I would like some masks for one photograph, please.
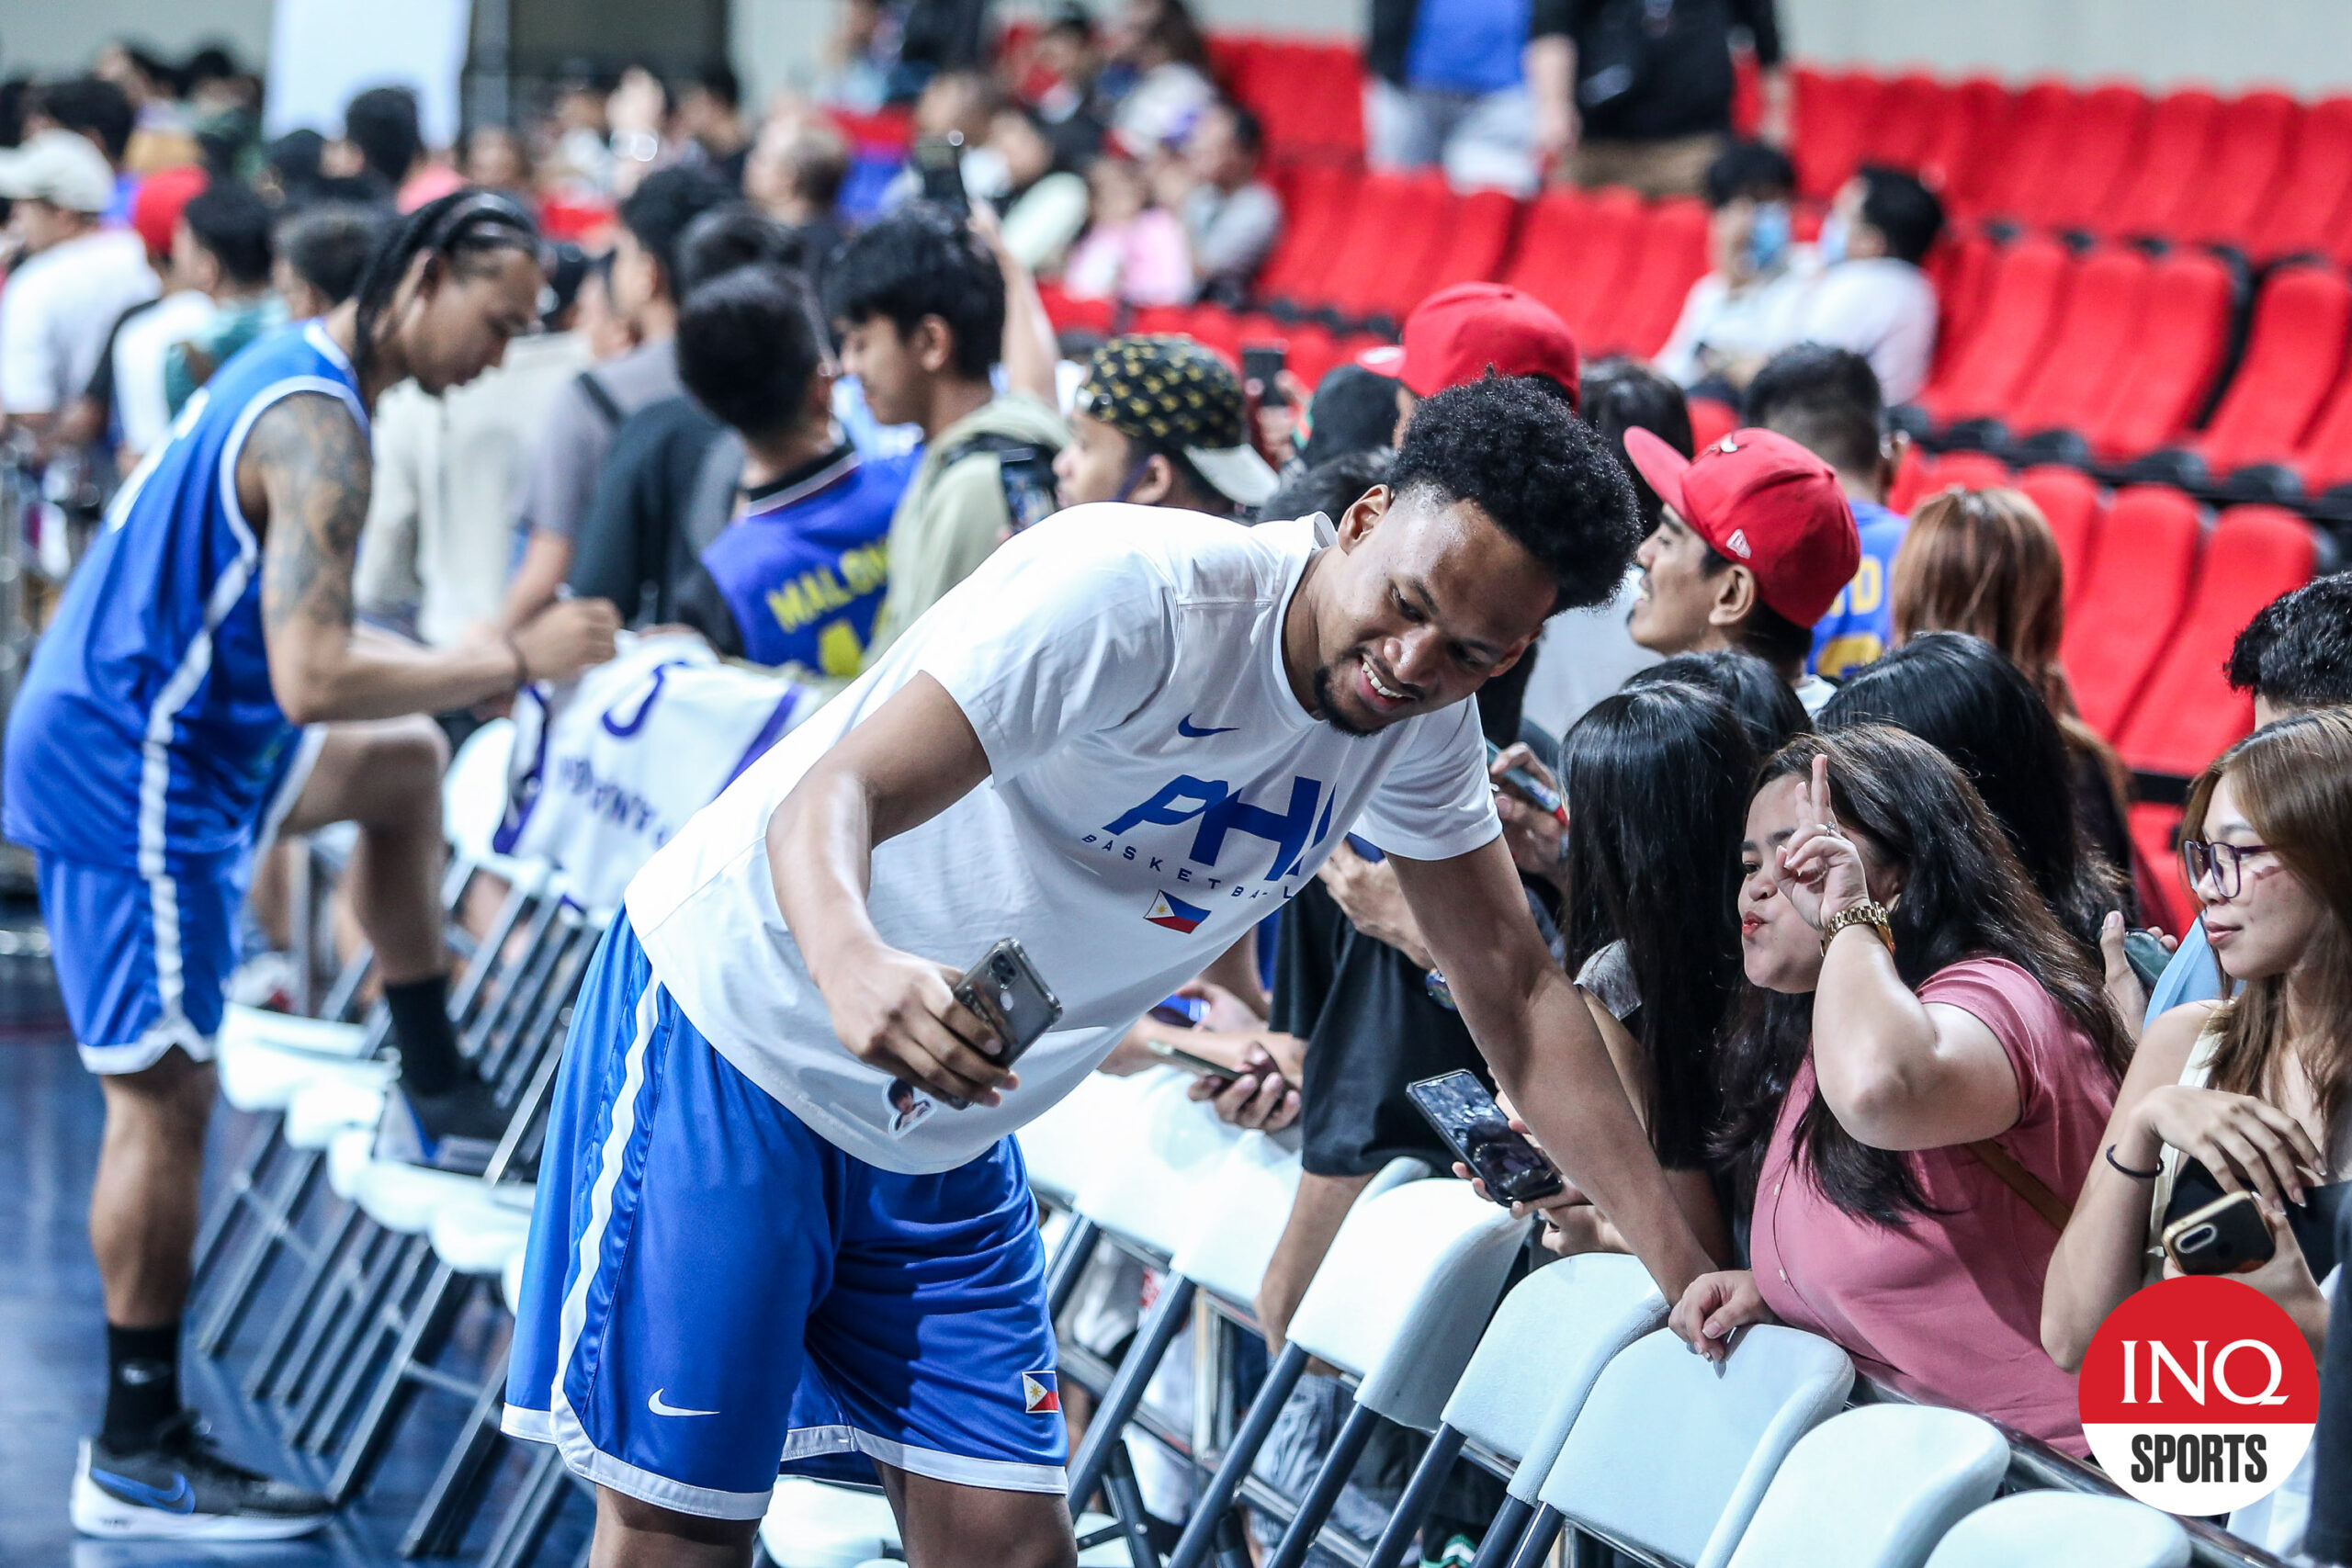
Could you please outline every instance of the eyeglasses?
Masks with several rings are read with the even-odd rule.
[[[2258,844],[2235,845],[2185,839],[2179,846],[2183,863],[2191,888],[2210,875],[2216,892],[2223,901],[2236,897],[2242,889],[2244,863],[2247,858],[2270,852],[2269,846]]]

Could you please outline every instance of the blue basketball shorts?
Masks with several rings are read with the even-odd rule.
[[[239,961],[240,924],[248,875],[242,858],[207,869],[177,869],[149,877],[134,870],[84,863],[42,852],[38,855],[39,897],[51,947],[53,967],[85,1068],[101,1075],[129,1074],[151,1067],[175,1045],[198,1061],[210,1061],[223,1012],[226,982]]]
[[[779,1471],[873,1479],[868,1459],[937,1480],[998,1490],[1061,1493],[1066,1449],[1035,1206],[1013,1140],[950,1172],[915,1177],[880,1169],[842,1153],[717,1054],[656,979],[623,914],[605,936],[577,1005],[551,1110],[511,1354],[504,1430],[556,1445],[579,1476],[661,1506],[709,1517],[758,1518]]]

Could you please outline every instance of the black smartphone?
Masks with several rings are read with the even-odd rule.
[[[1503,773],[1503,782],[1524,799],[1553,816],[1565,826],[1568,820],[1566,807],[1560,795],[1546,785],[1527,768],[1515,766]],[[1503,749],[1488,739],[1487,746],[1489,767],[1501,757]]]
[[[1019,942],[1010,937],[999,940],[952,987],[956,999],[993,1034],[1000,1047],[989,1055],[1001,1066],[1010,1066],[1062,1017],[1063,1006],[1040,976]],[[956,1110],[967,1109],[969,1102],[950,1100]]]
[[[1245,344],[1241,351],[1241,367],[1245,384],[1257,383],[1260,406],[1264,407],[1287,407],[1290,400],[1277,379],[1286,365],[1286,346],[1279,344]]]
[[[944,137],[921,140],[912,146],[910,156],[920,179],[922,198],[945,206],[959,215],[969,215],[969,203],[960,167],[963,141],[961,132],[950,131]]]
[[[1560,1173],[1544,1154],[1522,1134],[1512,1130],[1497,1101],[1471,1072],[1458,1070],[1409,1084],[1407,1090],[1416,1106],[1458,1158],[1483,1181],[1491,1198],[1507,1207],[1513,1201],[1532,1201],[1559,1192],[1565,1184]]]
[[[2124,939],[2124,951],[2127,961],[2143,986],[2153,989],[2169,962],[2170,953],[2154,934],[2143,930],[2128,930]]]
[[[1146,1047],[1151,1054],[1170,1065],[1200,1077],[1218,1078],[1229,1084],[1239,1075],[1232,1068],[1163,1042],[1147,1041]]]
[[[2269,1261],[2275,1254],[2275,1241],[2252,1193],[2242,1191],[2223,1196],[2166,1224],[2161,1236],[2166,1255],[2184,1274],[2219,1275],[2248,1272]]]
[[[2352,1180],[2306,1187],[2304,1203],[2287,1205],[2288,1224],[2315,1278],[2324,1280],[2339,1262],[2337,1241],[2339,1215],[2352,1201]],[[2165,1215],[2166,1225],[2222,1199],[2225,1191],[2201,1161],[2184,1157],[2176,1175]]]
[[[1208,1005],[1203,998],[1181,995],[1172,995],[1149,1010],[1149,1016],[1158,1021],[1178,1028],[1198,1028],[1207,1016]]]

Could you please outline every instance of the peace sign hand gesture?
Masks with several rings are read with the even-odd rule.
[[[1796,913],[1817,931],[1828,916],[1871,897],[1864,863],[1858,848],[1838,824],[1827,777],[1827,758],[1818,755],[1814,759],[1810,782],[1800,792],[1802,825],[1777,851],[1784,893]]]

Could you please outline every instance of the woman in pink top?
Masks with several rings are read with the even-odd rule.
[[[1725,1051],[1726,1156],[1754,1185],[1750,1269],[1702,1276],[1680,1298],[1672,1324],[1702,1355],[1724,1356],[1738,1325],[1775,1320],[1824,1335],[1845,1348],[1863,1372],[1913,1397],[1976,1411],[2081,1455],[2075,1380],[2044,1352],[2039,1335],[2043,1279],[2068,1206],[2080,1188],[2115,1096],[2129,1046],[2088,953],[2059,929],[1974,790],[1943,753],[1902,730],[1868,725],[1793,741],[1768,764],[1749,810],[1740,906],[1744,969],[1760,992]]]

